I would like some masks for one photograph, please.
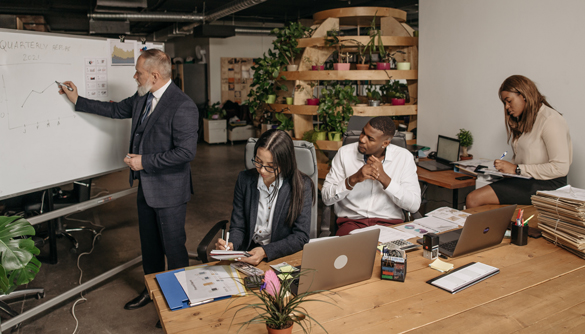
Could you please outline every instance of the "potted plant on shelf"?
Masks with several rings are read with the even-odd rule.
[[[301,49],[298,46],[298,39],[303,38],[310,37],[313,30],[311,28],[303,26],[300,22],[291,22],[283,28],[275,28],[270,33],[276,35],[276,39],[272,43],[274,47],[279,53],[279,57],[281,57],[282,63],[287,64],[287,71],[298,71],[298,65],[294,64],[296,56],[300,53]]]
[[[284,276],[281,282],[276,274],[271,270],[266,271],[260,291],[250,290],[252,294],[259,298],[261,302],[245,305],[236,305],[229,308],[241,307],[235,312],[234,317],[241,311],[249,309],[254,310],[254,317],[251,319],[242,323],[240,329],[251,324],[258,323],[265,324],[269,334],[274,333],[284,334],[292,332],[292,328],[295,323],[300,325],[304,333],[308,333],[311,328],[309,320],[314,322],[327,332],[323,326],[308,314],[307,310],[302,305],[306,302],[321,302],[333,305],[330,301],[308,298],[327,290],[318,290],[297,294],[296,296],[291,293],[291,287],[293,280],[314,270],[302,270],[296,273],[283,273]],[[330,300],[334,301],[331,297],[327,296]]]
[[[276,118],[280,123],[277,128],[277,129],[282,130],[286,132],[290,135],[291,138],[295,138],[293,136],[292,130],[294,129],[294,124],[293,119],[288,117],[283,113],[275,113]]]
[[[307,105],[319,105],[319,99],[315,94],[315,87],[318,86],[318,81],[316,82],[312,81],[307,84],[310,88],[310,93],[312,97],[307,99],[306,102]],[[295,87],[297,92],[302,92],[305,88],[305,87],[299,84]]]
[[[352,104],[355,104],[359,102],[358,98],[354,95],[354,87],[350,85],[344,87],[336,83],[335,85],[327,87],[321,91],[323,97],[319,106],[318,113],[325,121],[325,127],[328,132],[329,140],[340,141],[342,134],[346,132],[348,123],[350,118],[353,114]]]
[[[458,134],[457,133],[457,138],[459,139],[462,152],[460,160],[469,160],[473,159],[473,155],[468,154],[468,149],[472,146],[473,142],[473,138],[471,132],[462,128]]]
[[[278,79],[286,80],[286,77],[279,75],[282,65],[282,61],[272,49],[268,49],[268,55],[264,54],[262,58],[255,60],[256,64],[251,68],[254,72],[254,74],[248,97],[247,105],[249,106],[250,112],[253,116],[258,111],[262,112],[265,107],[265,103],[271,104],[275,102],[276,98],[276,90],[288,91],[286,85],[279,83]]]
[[[350,70],[350,64],[349,62],[350,56],[348,52],[343,52],[344,47],[346,47],[348,43],[356,44],[357,46],[362,44],[358,41],[353,39],[349,39],[339,40],[339,32],[336,30],[332,30],[327,32],[327,36],[325,38],[325,47],[334,47],[336,50],[337,59],[337,63],[334,63],[334,70]]]
[[[404,105],[406,101],[407,91],[408,93],[408,88],[406,84],[401,83],[397,80],[389,80],[389,82],[381,86],[380,90],[381,90],[383,95],[384,95],[391,100],[392,105]]]
[[[310,65],[312,70],[324,70],[324,62],[316,61],[314,61],[310,58],[306,56],[303,59],[303,61]]]
[[[4,216],[0,216],[0,247],[1,262],[0,263],[0,295],[6,295],[14,291],[20,285],[27,284],[33,280],[40,269],[42,263],[34,256],[40,253],[39,249],[35,247],[34,242],[30,236],[35,235],[35,230],[29,222],[20,216],[14,216],[10,217]]]
[[[360,43],[358,45],[359,58],[359,62],[360,63],[356,64],[356,69],[359,70],[369,70],[370,64],[366,64],[367,55],[366,52],[368,49],[368,47]]]
[[[379,106],[380,104],[381,98],[381,94],[376,87],[372,86],[370,86],[366,88],[369,106]]]
[[[219,101],[207,107],[207,117],[205,117],[209,120],[220,120],[224,118],[226,114],[226,112],[223,108]]]

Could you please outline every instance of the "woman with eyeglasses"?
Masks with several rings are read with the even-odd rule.
[[[234,191],[233,209],[231,218],[228,243],[220,238],[214,246],[220,250],[245,250],[252,255],[249,257],[244,257],[238,260],[257,266],[264,258],[268,261],[300,251],[309,240],[311,213],[315,192],[312,180],[297,169],[295,154],[292,140],[286,132],[279,130],[268,130],[260,137],[255,145],[253,162],[256,168],[244,171],[239,174]]]
[[[471,192],[467,197],[466,202],[467,208],[493,204],[514,204],[531,205],[531,196],[539,190],[552,190],[557,189],[567,184],[567,176],[572,160],[572,143],[567,123],[563,116],[550,105],[531,80],[521,75],[514,75],[507,78],[502,84],[499,90],[499,96],[504,106],[508,143],[512,138],[512,146],[514,154],[511,162],[500,159],[494,161],[494,167],[500,172],[532,178],[507,177]]]

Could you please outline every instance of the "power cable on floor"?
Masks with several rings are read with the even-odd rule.
[[[98,232],[94,237],[92,241],[92,246],[89,252],[80,253],[77,259],[77,266],[80,272],[79,281],[80,286],[82,282],[83,271],[80,266],[80,260],[82,256],[91,254],[95,247],[95,243],[98,237],[100,237],[102,233],[105,229],[105,227],[99,224],[96,224],[88,220],[84,220],[72,218],[69,218],[70,214],[64,217],[64,219],[72,221],[75,221],[84,223],[88,223],[101,229]],[[75,320],[76,324],[73,334],[76,334],[79,327],[79,321],[75,314],[75,306],[80,302],[88,301],[83,295],[83,290],[80,294],[80,298],[75,301],[72,307],[71,312]],[[94,210],[94,220],[99,222],[99,218]]]

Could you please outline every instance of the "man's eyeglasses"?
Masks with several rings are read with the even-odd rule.
[[[251,159],[256,168],[260,169],[264,167],[265,170],[270,173],[275,173],[277,167],[263,165],[259,162],[254,159]]]

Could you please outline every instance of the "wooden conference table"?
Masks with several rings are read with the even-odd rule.
[[[497,267],[502,271],[494,276],[454,295],[427,284],[426,281],[439,275],[437,271],[427,268],[431,261],[422,257],[422,250],[408,252],[408,269],[405,282],[381,281],[379,255],[371,279],[335,289],[327,294],[334,299],[339,307],[323,303],[307,303],[303,304],[311,315],[323,325],[329,333],[458,333],[462,332],[485,333],[534,333],[585,332],[585,261],[541,238],[533,239],[529,238],[528,245],[521,247],[509,244],[509,239],[505,239],[500,245],[483,251],[448,260],[457,268],[470,262],[476,261]],[[226,311],[229,301],[234,305],[256,302],[256,296],[234,298],[176,311],[170,311],[153,275],[145,276],[147,287],[155,304],[164,329],[166,333],[236,333],[240,322],[250,319],[253,311],[241,311],[230,325],[234,314],[233,310]],[[274,261],[300,265],[301,252]],[[265,325],[250,325],[243,333],[267,333]],[[537,211],[532,207],[527,207],[525,215],[529,216]],[[323,333],[322,329],[313,324],[313,333]],[[467,212],[484,211],[493,207],[478,208]],[[300,326],[294,325],[293,332],[302,333]],[[533,218],[529,225],[535,226],[538,220]],[[269,267],[265,262],[260,268],[265,270]]]
[[[452,170],[438,171],[431,171],[417,166],[417,172],[419,181],[445,188],[453,190],[453,198],[452,196],[453,203],[452,207],[458,210],[458,189],[473,186],[475,186],[476,180],[476,176],[466,180],[458,180],[455,178],[467,176],[467,174],[457,173]],[[425,158],[421,158],[420,161],[429,160]],[[421,195],[424,196],[425,187],[423,191]]]

